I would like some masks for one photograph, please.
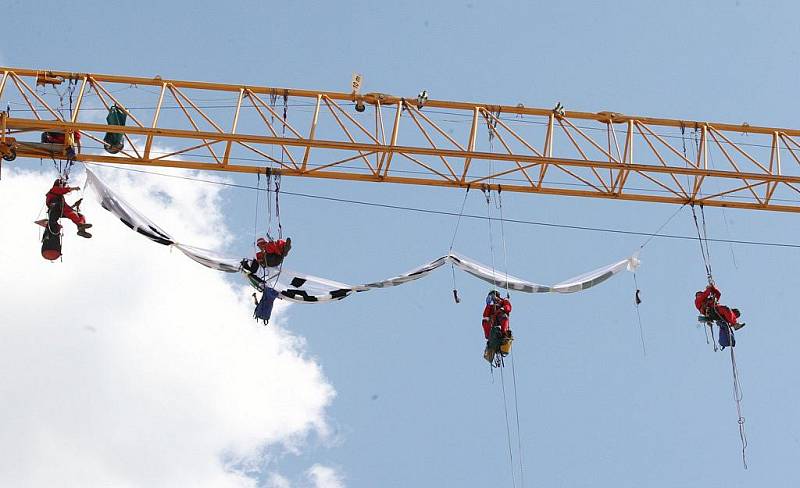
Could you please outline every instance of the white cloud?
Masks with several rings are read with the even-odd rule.
[[[291,484],[287,478],[281,475],[276,473],[272,473],[267,480],[266,484],[267,488],[290,488]]]
[[[274,486],[281,488],[289,483],[282,476],[265,474],[264,467],[276,449],[298,449],[309,434],[327,435],[325,409],[335,394],[317,364],[303,355],[304,342],[280,328],[282,307],[277,308],[278,323],[265,328],[253,321],[250,291],[227,282],[223,273],[211,271],[132,232],[87,197],[83,206],[95,237],[88,240],[76,236],[73,224],[65,220],[64,261],[51,263],[40,258],[35,220],[53,177],[4,168],[0,194],[4,228],[0,231],[0,433],[0,486],[62,486],[237,487],[257,486],[251,475],[265,477]],[[110,183],[178,239],[212,249],[226,242],[218,188],[178,180],[118,172],[105,174]],[[330,468],[313,466],[308,472],[318,486],[342,487]]]
[[[314,488],[344,488],[344,483],[342,477],[333,468],[315,463],[307,472],[308,478],[312,481]]]

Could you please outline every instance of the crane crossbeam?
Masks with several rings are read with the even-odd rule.
[[[380,93],[349,93],[96,74],[0,67],[0,100],[10,109],[0,114],[0,151],[6,160],[21,157],[57,159],[71,157],[78,161],[247,173],[271,172],[289,176],[462,188],[468,187],[508,191],[675,204],[689,204],[800,213],[800,130],[624,115],[605,111],[596,113],[526,107],[399,97]],[[127,124],[102,123],[113,106],[127,114]],[[108,134],[123,138],[118,153],[109,146]],[[74,137],[49,138],[40,135],[65,133]],[[66,147],[75,139],[77,148]]]

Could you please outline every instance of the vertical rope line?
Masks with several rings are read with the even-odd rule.
[[[468,184],[462,203],[459,213],[456,226],[455,227],[450,246],[448,252],[448,257],[452,252],[457,235],[460,225],[468,195],[470,188]],[[455,272],[455,268],[453,263],[451,260],[451,269],[453,284],[453,294],[455,302],[458,303],[460,302],[458,295],[456,279]]]
[[[280,189],[281,185],[281,178],[280,174],[276,174],[274,178],[275,190],[275,211],[278,229],[278,239],[282,239],[282,227],[280,215],[279,198]]]
[[[494,287],[497,287],[497,280],[496,271],[494,250],[493,246],[492,223],[490,197],[491,195],[490,190],[484,190],[484,194],[486,199],[487,207],[488,236],[489,242],[489,248],[491,257],[492,265],[492,271],[493,283]]]
[[[702,220],[703,234],[703,238],[705,241],[706,253],[708,260],[707,265],[709,277],[713,276],[712,274],[711,261],[710,248],[710,244],[708,240],[708,234],[706,220],[704,213],[704,206],[700,205],[701,214]]]
[[[266,201],[268,218],[267,225],[267,238],[271,240],[272,238],[271,234],[272,232],[272,198],[271,191],[272,175],[271,171],[267,171],[266,186],[267,195],[266,196]]]
[[[694,206],[692,206],[692,213],[694,222],[696,229],[703,259],[709,283],[713,283],[713,280],[710,265],[710,256],[707,256],[706,251],[703,242],[703,234],[700,229],[697,218],[696,212]]]
[[[511,355],[512,374],[514,393],[516,424],[517,430],[518,450],[520,469],[520,483],[522,488],[525,486],[524,479],[524,459],[521,438],[521,433],[519,415],[517,386],[515,370],[515,365],[514,354]]]
[[[731,235],[725,206],[723,206],[722,209],[723,220],[725,224],[726,234],[729,240]],[[734,266],[738,271],[738,266],[733,248],[733,244],[729,242],[729,248]],[[715,169],[715,167],[713,155],[713,151],[709,151],[710,164],[712,169]],[[724,195],[719,196],[722,200],[726,200],[726,196]],[[696,137],[697,137],[695,128],[695,144],[697,145]],[[721,188],[720,184],[717,188]]]
[[[633,278],[636,290],[635,301],[635,305],[638,323],[643,354],[646,358],[646,350],[642,323],[639,306],[640,305],[639,292],[640,291],[637,278],[636,272],[633,273]]]
[[[508,262],[506,242],[505,238],[504,229],[503,204],[502,206],[502,190],[498,189],[498,197],[500,218],[501,230],[501,236],[503,248],[504,263],[505,271],[505,279],[506,297],[509,298],[510,296],[509,290],[508,275]]]
[[[738,369],[735,358],[734,347],[730,347],[730,353],[733,377],[733,386],[734,398],[736,403],[738,419],[738,424],[740,439],[742,447],[742,460],[744,469],[748,469],[745,452],[747,445],[747,439],[745,429],[745,419],[742,413],[741,405],[742,395],[741,386],[739,380]],[[732,337],[733,333],[734,332],[729,331]]]
[[[512,486],[516,488],[516,479],[514,467],[513,456],[511,441],[511,433],[508,415],[508,410],[505,387],[504,378],[503,368],[501,366],[500,371],[502,390],[504,408],[506,428],[507,430],[507,441],[511,470],[512,482]]]
[[[465,206],[470,188],[468,185],[466,190],[459,213],[456,226],[452,237],[450,246],[448,251],[452,251],[457,235],[462,217]]]
[[[257,246],[256,245],[258,230],[259,208],[260,201],[259,203],[260,197],[260,173],[257,173],[257,185],[255,193],[256,193],[255,210],[254,226],[253,239],[253,246]]]

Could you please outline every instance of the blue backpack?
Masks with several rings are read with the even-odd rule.
[[[264,320],[265,324],[269,321],[272,312],[275,299],[279,296],[279,292],[272,288],[267,287],[264,292],[254,311],[254,318]]]

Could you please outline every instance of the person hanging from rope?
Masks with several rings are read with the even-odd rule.
[[[710,324],[716,322],[719,328],[719,336],[718,341],[723,350],[726,347],[734,347],[735,343],[734,330],[738,330],[744,327],[745,323],[737,321],[741,314],[739,310],[735,308],[730,308],[719,303],[721,293],[717,287],[713,284],[709,284],[704,291],[697,291],[695,297],[695,306],[700,313],[703,321]]]
[[[499,353],[504,356],[509,353],[512,339],[512,334],[509,328],[509,318],[512,308],[510,300],[502,297],[497,290],[491,290],[487,296],[486,303],[483,314],[482,325],[485,337],[487,341],[484,358],[491,363],[493,361],[495,354]]]
[[[259,268],[276,267],[281,265],[291,249],[291,238],[272,240],[268,240],[261,237],[255,242],[259,250],[256,252],[255,259],[242,261],[242,266],[251,273],[256,273]]]
[[[82,199],[80,199],[71,206],[66,203],[65,199],[65,195],[73,191],[80,190],[80,187],[68,187],[65,179],[59,178],[54,181],[53,187],[46,193],[46,203],[48,211],[48,219],[51,227],[60,229],[59,219],[65,217],[71,220],[78,228],[78,235],[85,238],[91,238],[93,235],[85,230],[93,225],[86,222],[85,217],[81,214],[79,209]]]
[[[43,132],[41,136],[41,142],[49,144],[60,145],[64,146],[64,155],[68,158],[66,159],[74,160],[81,151],[81,134],[79,131],[71,132],[63,132],[54,131],[50,132]]]

